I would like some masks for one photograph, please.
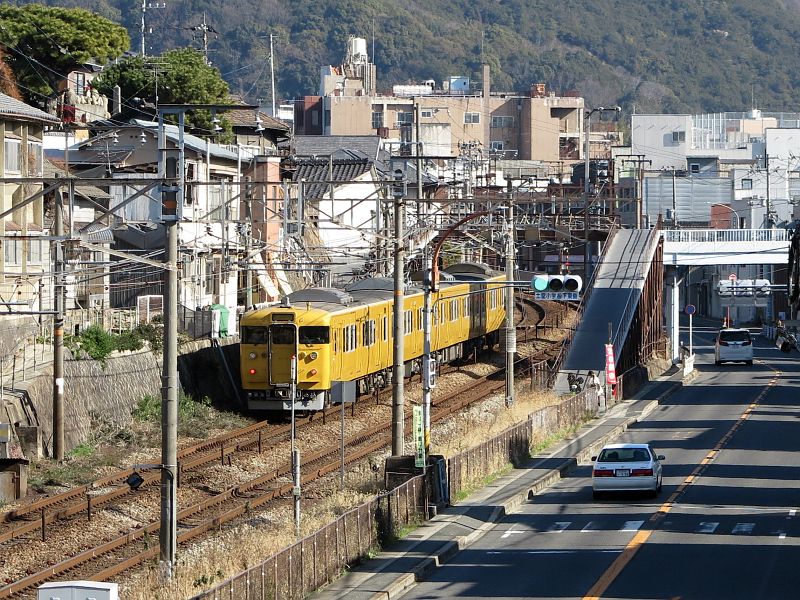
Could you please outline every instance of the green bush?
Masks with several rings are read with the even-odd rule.
[[[81,350],[85,352],[88,356],[97,361],[104,362],[115,349],[115,343],[114,336],[95,324],[86,329],[78,336],[77,344]]]
[[[138,335],[134,332],[123,332],[115,337],[115,349],[121,351],[136,351],[141,349],[144,345],[144,341],[141,336]]]

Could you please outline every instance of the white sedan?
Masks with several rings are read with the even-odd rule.
[[[593,498],[598,499],[604,492],[635,491],[647,491],[654,497],[658,496],[662,487],[662,467],[661,462],[666,458],[662,455],[657,455],[648,444],[618,443],[605,446],[597,456],[591,457],[594,462],[592,477]]]

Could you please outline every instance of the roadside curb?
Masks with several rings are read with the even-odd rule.
[[[410,572],[398,575],[385,589],[375,591],[368,600],[393,600],[405,593],[419,581],[424,580],[440,566],[444,565],[460,552],[475,543],[502,518],[542,491],[556,483],[582,462],[586,462],[610,440],[618,436],[657,408],[661,402],[683,386],[684,381],[678,381],[656,398],[646,403],[639,413],[626,418],[591,444],[581,450],[573,457],[565,458],[561,464],[496,506],[488,518],[469,535],[457,537],[444,543]]]

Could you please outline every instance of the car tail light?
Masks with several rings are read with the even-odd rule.
[[[250,375],[254,375],[256,374],[256,370],[252,368],[248,370]]]
[[[752,341],[750,340],[745,340],[747,341],[742,342],[742,346],[746,346],[751,345]]]
[[[729,345],[727,341],[721,340],[719,340],[719,345],[722,346],[727,346]]]
[[[653,476],[653,469],[633,469],[631,472],[631,476]]]
[[[593,472],[593,476],[596,477],[614,477],[614,471],[610,469],[594,469]]]

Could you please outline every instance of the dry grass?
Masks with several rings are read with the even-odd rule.
[[[125,600],[184,600],[201,592],[224,580],[260,563],[295,542],[292,506],[289,501],[274,509],[253,514],[246,522],[223,532],[181,553],[175,577],[168,583],[164,583],[157,568],[153,567],[130,578],[121,587],[121,597]],[[318,530],[352,508],[364,503],[373,497],[374,493],[363,493],[348,488],[325,494],[314,502],[302,501],[301,538]],[[347,486],[354,486],[359,483],[350,479]]]

